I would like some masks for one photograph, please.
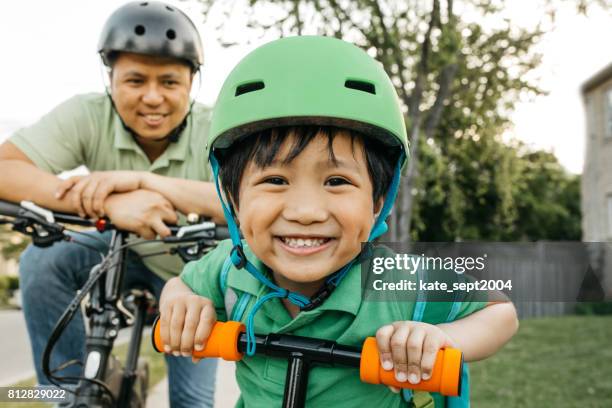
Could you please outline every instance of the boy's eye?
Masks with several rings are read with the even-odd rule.
[[[173,80],[166,80],[165,82],[164,80],[164,85],[170,87],[178,84],[178,82]]]
[[[264,183],[272,184],[277,185],[282,185],[287,184],[286,180],[281,177],[269,177],[264,180]]]
[[[129,78],[131,79],[127,79],[126,83],[127,82],[131,84],[142,84],[144,80],[135,78]]]
[[[328,179],[327,178],[326,184],[332,186],[337,186],[351,184],[347,179],[340,177],[332,177]]]

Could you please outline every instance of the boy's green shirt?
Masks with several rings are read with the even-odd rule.
[[[272,299],[265,303],[255,316],[254,322],[255,334],[282,333],[332,340],[344,345],[361,346],[366,337],[373,336],[381,326],[397,321],[411,320],[415,302],[386,302],[362,301],[361,290],[361,273],[359,264],[352,267],[341,283],[326,301],[316,309],[299,313],[293,320],[278,298]],[[408,406],[401,396],[392,392],[385,386],[368,384],[360,382],[358,369],[354,368],[315,366],[310,370],[307,394],[307,406],[322,408],[353,407],[395,407]],[[242,393],[236,407],[262,407],[267,408],[279,406],[283,396],[287,365],[287,360],[255,356],[245,358],[237,363],[236,377]],[[219,321],[226,321],[228,317],[225,308],[225,296],[221,287],[221,271],[233,244],[228,239],[200,260],[187,264],[181,276],[182,281],[196,293],[213,301]],[[232,266],[227,277],[227,290],[231,289],[239,296],[245,292],[251,294],[253,298],[242,318],[245,323],[248,312],[256,300],[268,292],[266,287],[244,270],[237,270]],[[434,302],[427,305],[428,323],[436,324],[445,322],[450,306],[443,302]],[[466,316],[487,306],[485,302],[462,302],[458,318]],[[249,260],[262,271],[266,269],[245,244],[245,253]],[[443,398],[436,397],[436,407],[443,406]]]
[[[197,103],[193,105],[185,127],[177,142],[172,143],[152,164],[131,135],[124,127],[108,96],[101,93],[89,93],[75,96],[62,103],[35,123],[30,126],[17,130],[8,140],[18,148],[40,169],[55,174],[85,166],[90,171],[109,171],[114,170],[147,171],[163,176],[204,181],[210,181],[211,177],[207,163],[207,143],[211,109]],[[178,275],[184,264],[177,255],[143,257],[145,265],[164,279]],[[163,245],[155,243],[133,247],[134,251],[141,254],[154,253],[166,249]]]

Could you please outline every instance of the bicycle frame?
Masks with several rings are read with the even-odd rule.
[[[125,232],[113,230],[108,252],[116,251],[111,261],[111,265],[107,270],[105,279],[98,280],[93,289],[87,312],[90,318],[90,333],[86,339],[86,356],[84,370],[84,377],[105,382],[108,374],[107,370],[110,356],[124,316],[117,306],[120,299],[121,284],[125,271],[125,261],[127,253],[127,248],[123,247],[127,236]],[[137,376],[138,359],[147,308],[153,304],[154,300],[153,296],[144,291],[132,291],[136,308],[133,320],[133,326],[128,348],[127,356],[116,403],[120,407],[129,406],[134,390],[133,386]],[[77,385],[75,401],[75,406],[107,407],[111,405],[108,395],[94,382],[83,380]]]
[[[18,205],[0,200],[0,216],[13,217],[9,220],[0,217],[0,224],[12,224],[13,230],[31,236],[34,244],[43,248],[68,238],[62,223],[85,226],[95,226],[99,232],[110,230],[112,235],[103,261],[92,268],[89,279],[82,289],[83,291],[74,298],[54,328],[43,354],[43,370],[52,383],[59,385],[58,381],[78,379],[55,377],[49,365],[50,357],[55,342],[79,307],[86,292],[91,294],[85,310],[89,331],[85,339],[86,350],[83,375],[79,377],[72,406],[98,408],[144,406],[147,383],[142,388],[142,398],[136,399],[135,385],[140,376],[139,363],[139,352],[148,309],[156,302],[154,296],[146,290],[132,289],[128,296],[122,298],[122,284],[126,268],[127,253],[131,244],[126,243],[129,233],[117,229],[105,220],[100,220],[96,223],[70,214],[55,213],[27,202]],[[218,239],[223,239],[229,236],[227,229],[210,222],[202,222],[182,227],[170,226],[173,235],[162,240],[167,243],[180,244],[168,251],[177,254],[186,262],[197,258],[207,250],[215,246]],[[133,326],[124,367],[117,370],[114,363],[116,359],[111,354],[119,329],[124,326]],[[121,378],[117,379],[116,372],[121,372]],[[72,363],[63,363],[64,367]]]

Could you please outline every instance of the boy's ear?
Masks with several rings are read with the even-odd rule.
[[[374,204],[374,209],[375,217],[377,217],[379,216],[383,206],[384,202],[384,197],[380,197]]]

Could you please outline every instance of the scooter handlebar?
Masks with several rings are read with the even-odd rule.
[[[368,337],[362,347],[359,365],[360,369],[360,377],[363,382],[374,384],[382,384],[399,388],[406,388],[431,392],[437,392],[447,396],[456,396],[460,394],[461,388],[461,379],[463,359],[461,351],[453,348],[446,348],[439,350],[432,373],[431,379],[423,380],[417,384],[412,384],[408,382],[400,382],[395,379],[393,370],[384,370],[380,362],[379,352],[374,337]],[[239,340],[246,327],[239,322],[230,321],[226,322],[216,322],[207,341],[205,348],[201,351],[193,350],[192,355],[197,358],[218,357],[228,361],[240,361],[243,356],[239,349]],[[161,339],[159,320],[156,320],[153,326],[153,347],[159,352],[163,352],[164,346]]]

